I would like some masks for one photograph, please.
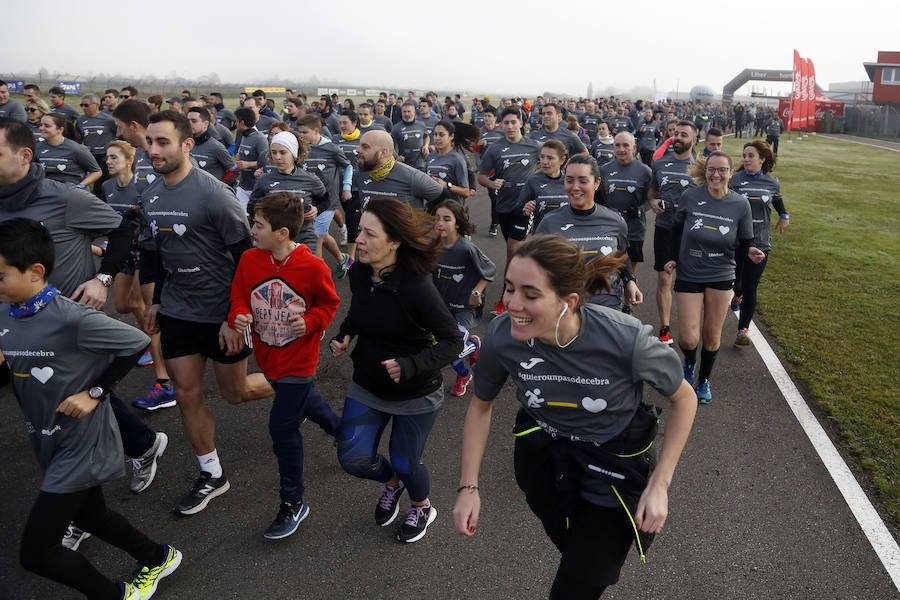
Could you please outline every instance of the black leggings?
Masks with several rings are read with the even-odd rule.
[[[549,436],[541,430],[515,438],[514,465],[516,480],[531,510],[540,520],[548,536],[562,554],[557,572],[549,596],[550,600],[596,600],[609,585],[615,584],[634,539],[633,529],[623,508],[600,507],[579,499],[572,515],[567,519],[560,508],[554,465],[549,449]]]
[[[757,264],[747,258],[739,262],[736,267],[734,293],[741,299],[741,306],[738,329],[748,329],[757,304],[757,289],[768,258],[768,250],[764,259]]]
[[[122,596],[119,586],[99,572],[82,554],[65,549],[61,544],[61,540],[71,522],[102,540],[127,552],[142,565],[157,565],[165,559],[165,549],[133,527],[125,518],[107,507],[99,485],[87,490],[65,494],[58,494],[41,491],[34,504],[23,531],[20,549],[20,562],[25,569],[78,590],[91,599],[104,600],[117,600]]]

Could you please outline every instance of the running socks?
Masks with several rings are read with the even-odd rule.
[[[214,479],[221,477],[223,472],[216,449],[207,454],[197,457],[200,465],[201,470],[210,473],[211,477]]]
[[[703,382],[709,379],[712,370],[717,356],[718,350],[712,351],[705,349],[701,349],[701,362],[699,372],[699,381]]]
[[[460,359],[458,358],[452,362],[452,366],[457,375],[461,377],[465,377],[469,374],[469,370],[465,363],[464,359]]]
[[[690,349],[680,346],[682,352],[685,360],[685,363],[689,366],[696,364],[696,359],[697,347]]]

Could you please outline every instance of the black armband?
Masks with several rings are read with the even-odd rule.
[[[134,221],[126,216],[122,217],[120,225],[115,229],[109,232],[107,249],[105,254],[101,261],[99,273],[114,276],[121,270],[121,268],[128,259],[132,241],[134,238],[136,227]]]

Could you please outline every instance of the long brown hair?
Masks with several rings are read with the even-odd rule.
[[[762,172],[768,174],[774,169],[776,162],[776,157],[769,144],[765,140],[759,139],[755,139],[744,144],[743,148],[745,149],[751,146],[755,148],[760,156],[763,160],[762,167]],[[735,170],[739,171],[744,169],[743,163]]]
[[[399,243],[397,250],[397,266],[418,275],[428,275],[435,269],[441,251],[440,238],[434,230],[435,218],[394,198],[373,198],[366,205],[364,211],[372,214],[378,218],[389,239]]]

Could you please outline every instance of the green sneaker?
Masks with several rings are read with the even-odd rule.
[[[150,567],[146,566],[139,566],[134,573],[134,579],[131,585],[138,591],[140,600],[146,600],[152,597],[156,590],[159,580],[169,575],[177,569],[182,560],[182,554],[176,549],[170,546],[166,546],[167,552],[164,561],[158,565]],[[127,594],[125,598],[131,598]]]
[[[344,278],[347,274],[349,265],[351,264],[351,259],[347,253],[342,253],[342,258],[341,262],[337,265],[337,269],[336,274],[338,279]]]

